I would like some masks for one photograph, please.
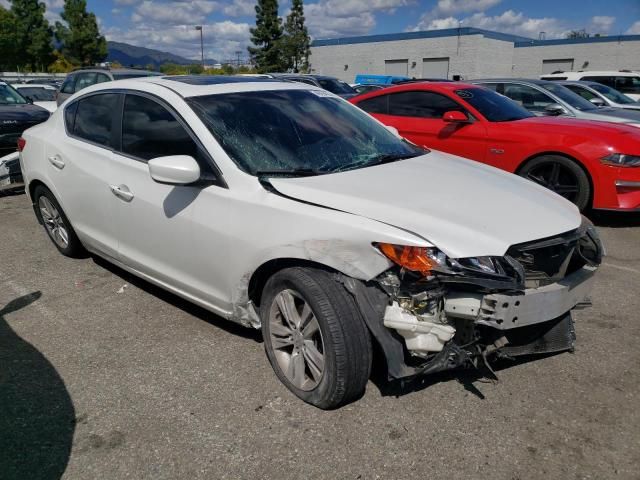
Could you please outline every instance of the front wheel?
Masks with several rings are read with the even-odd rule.
[[[528,162],[518,173],[519,175],[543,186],[562,196],[573,203],[582,211],[588,207],[591,196],[591,187],[588,176],[578,164],[571,160],[565,157],[554,155],[546,155],[534,159]]]
[[[260,310],[266,354],[277,376],[287,388],[304,401],[322,409],[335,408],[358,398],[363,394],[370,374],[372,350],[370,336],[354,300],[331,273],[318,269],[296,267],[283,270],[271,277],[264,288]]]

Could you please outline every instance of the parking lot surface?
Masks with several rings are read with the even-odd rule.
[[[608,251],[592,297],[594,308],[576,312],[577,351],[506,366],[498,372],[499,384],[480,382],[471,375],[437,375],[420,384],[392,387],[370,381],[364,398],[337,411],[321,411],[299,401],[277,380],[265,357],[259,332],[234,326],[98,259],[69,259],[60,255],[38,225],[26,195],[0,197],[0,478],[39,479],[83,479],[236,479],[253,478],[304,479],[540,479],[638,479],[640,454],[640,219],[629,216],[601,216],[598,227]]]

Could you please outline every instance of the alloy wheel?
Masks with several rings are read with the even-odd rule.
[[[273,349],[278,365],[285,376],[296,388],[306,391],[314,389],[320,382],[324,373],[325,360],[324,351],[324,345],[318,321],[308,303],[295,290],[287,289],[278,293],[274,299],[269,314],[269,341]]]
[[[575,202],[579,194],[579,182],[573,172],[560,163],[554,162],[545,162],[534,167],[526,173],[526,178],[547,188],[562,196],[570,201]]]
[[[57,246],[65,250],[69,245],[69,234],[65,224],[58,210],[46,196],[43,195],[38,198],[38,205],[45,228]]]

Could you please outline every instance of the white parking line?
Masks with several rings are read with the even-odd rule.
[[[640,270],[631,267],[627,267],[608,263],[602,263],[602,266],[605,266],[613,268],[624,271],[640,274]]]
[[[17,295],[21,297],[32,294],[33,292],[20,285],[13,281],[9,280],[4,280],[2,283],[7,286]],[[47,318],[54,318],[53,312],[43,305],[40,298],[33,303],[33,307],[43,316]],[[5,277],[4,273],[0,271],[0,278]],[[67,323],[63,320],[56,320],[60,323]]]

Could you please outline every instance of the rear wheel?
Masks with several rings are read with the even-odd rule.
[[[64,256],[75,257],[83,253],[83,248],[69,221],[53,195],[48,189],[42,186],[37,186],[33,196],[36,208],[36,214],[40,222],[44,227],[49,237],[57,248]]]
[[[591,196],[591,186],[587,175],[581,167],[573,161],[565,157],[554,155],[546,155],[534,159],[530,161],[519,171],[519,175],[537,183],[549,189],[562,196],[573,203],[582,211],[588,207]]]
[[[363,394],[370,374],[372,350],[369,333],[361,318],[360,313],[353,299],[329,272],[317,269],[296,267],[280,271],[270,278],[264,289],[261,305],[261,318],[266,354],[276,374],[288,389],[304,401],[323,409],[334,408],[359,398]]]

